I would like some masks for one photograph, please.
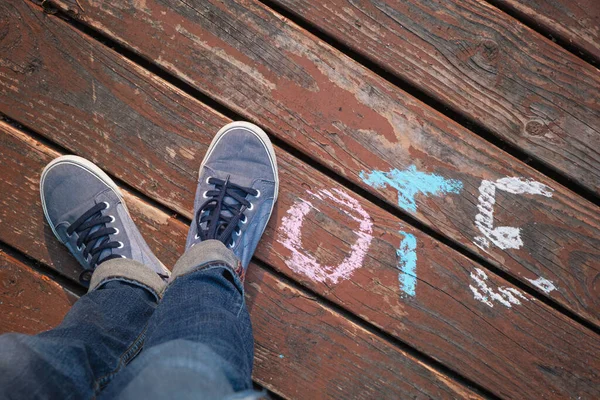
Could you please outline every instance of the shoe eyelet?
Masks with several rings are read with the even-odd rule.
[[[203,192],[202,197],[206,199],[209,198],[206,194],[208,193],[208,191],[204,191],[206,192]]]
[[[238,238],[241,234],[241,229],[237,228],[235,231],[236,236],[238,236]]]
[[[119,247],[116,248],[123,248],[124,246],[123,242],[119,241],[119,243],[118,241]]]
[[[84,270],[80,275],[80,279],[84,282],[88,282],[90,281],[92,276],[92,272],[88,270]]]
[[[248,219],[247,218],[244,214],[244,218],[241,222],[242,224],[246,224]]]
[[[111,221],[108,222],[110,223],[114,223],[116,220],[114,216],[110,215]]]
[[[227,247],[231,249],[233,249],[235,245],[235,242],[233,242],[229,244],[228,245]]]
[[[82,251],[84,246],[82,244],[81,248],[80,246],[76,246],[77,250],[78,251]]]
[[[261,194],[260,190],[256,189],[257,193],[257,194],[253,197],[258,198],[262,195]]]
[[[110,208],[110,204],[108,202],[104,201],[103,204],[107,205],[106,206],[105,210]]]
[[[119,234],[120,230],[117,228],[112,228],[115,229],[116,232],[112,234],[115,235]]]
[[[250,211],[251,210],[253,210],[254,206],[253,207],[253,203],[250,203],[250,207],[246,209]]]
[[[195,241],[196,240],[200,239],[199,235],[197,234],[195,234],[194,237]]]
[[[210,175],[205,181],[206,184],[210,184],[209,181],[212,177]]]

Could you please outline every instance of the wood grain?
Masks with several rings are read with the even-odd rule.
[[[524,16],[554,36],[571,45],[577,46],[592,55],[596,60],[600,60],[600,3],[595,0],[527,0],[523,1],[509,0],[493,0],[492,3],[506,7],[520,16]]]
[[[474,299],[470,287],[476,266],[461,256],[368,203],[360,202],[373,220],[373,241],[366,261],[351,279],[337,284],[318,283],[294,272],[289,266],[290,252],[279,242],[283,216],[299,198],[311,201],[318,211],[309,213],[304,224],[302,249],[325,265],[336,265],[350,252],[349,248],[356,239],[356,222],[332,202],[311,197],[310,192],[343,188],[277,148],[282,190],[276,210],[257,253],[258,257],[294,279],[298,280],[345,308],[457,370],[491,390],[510,397],[529,393],[586,391],[597,375],[596,367],[590,369],[587,357],[597,351],[597,337],[530,297],[520,309],[507,309],[499,304],[492,308]],[[151,167],[171,159],[178,168],[166,168],[161,173],[168,176],[156,179],[157,185],[142,185],[140,190],[152,195],[171,182],[186,189],[182,194],[188,205],[181,208],[183,214],[189,217],[196,170],[206,145],[218,127],[228,120],[152,76],[147,76],[111,52],[89,43],[71,31],[53,18],[44,17],[49,25],[45,30],[65,39],[70,60],[79,60],[76,70],[93,82],[97,91],[96,103],[109,108],[93,117],[89,114],[97,110],[76,87],[64,86],[55,92],[64,99],[77,99],[69,108],[69,113],[76,113],[79,135],[65,123],[57,130],[41,125],[45,134],[84,156],[90,155],[89,148],[105,149],[92,154],[102,167],[128,178],[125,170],[117,168],[119,163],[146,165],[140,176],[156,176]],[[399,291],[397,249],[404,236],[400,230],[414,234],[418,242],[418,296],[403,300]],[[538,365],[543,365],[554,371],[569,365],[569,371],[582,371],[577,385],[558,373],[550,374]],[[55,107],[44,116],[53,122],[69,117],[60,107]],[[95,69],[86,64],[91,47],[102,68]],[[490,274],[490,286],[498,289],[511,286]],[[556,335],[553,326],[570,335],[566,343]],[[140,145],[140,143],[168,143],[167,147]],[[134,156],[128,148],[129,143],[136,143]],[[23,91],[30,90],[35,101],[35,89],[23,87]],[[154,109],[159,103],[161,114],[157,116]],[[112,121],[99,128],[98,121]],[[174,171],[187,170],[183,177]],[[78,48],[86,57],[77,56]],[[168,129],[154,127],[159,123]],[[181,141],[189,133],[190,140]]]
[[[462,398],[479,399],[477,395],[366,330],[347,320],[339,314],[255,265],[251,265],[246,283],[248,303],[253,323],[256,345],[256,354],[254,378],[263,386],[285,397],[312,399],[317,398],[435,398]],[[2,210],[13,210],[1,216],[0,239],[28,255],[64,273],[78,268],[74,260],[57,240],[51,238],[41,243],[27,237],[47,229],[38,199],[37,180],[44,165],[57,155],[54,151],[0,122],[0,170],[2,174],[2,193],[10,194],[1,200]],[[171,220],[169,215],[130,195],[126,195],[126,202],[145,238],[169,236],[179,250],[185,242],[188,226],[177,220],[172,220],[170,225],[154,222]],[[153,240],[148,243],[164,263],[172,266],[176,260],[171,243]],[[12,186],[15,181],[36,183]],[[14,171],[10,178],[4,179],[6,171]],[[76,279],[77,273],[68,275]]]
[[[401,0],[386,1],[328,0],[316,2],[308,0],[273,0],[279,5],[313,24],[345,45],[416,87],[455,112],[481,124],[490,132],[523,150],[531,156],[558,170],[596,194],[600,193],[600,107],[598,93],[600,86],[599,71],[482,0],[435,1]],[[508,1],[526,7],[528,2]]]
[[[71,306],[76,301],[77,296],[49,278],[35,271],[29,266],[0,250],[0,313],[2,317],[0,321],[0,333],[14,332],[30,334],[36,334],[53,328],[60,323]]]
[[[600,277],[600,209],[499,150],[389,84],[255,2],[204,2],[201,8],[188,3],[160,5],[148,0],[141,7],[127,2],[114,2],[101,6],[81,0],[85,12],[80,19],[111,36],[259,124],[286,141],[398,208],[398,191],[388,186],[376,189],[362,182],[360,172],[415,169],[462,181],[462,192],[443,196],[416,195],[415,218],[481,256],[546,296],[530,282],[541,277],[552,281],[556,287],[548,296],[599,326],[600,299],[597,282]],[[68,148],[103,164],[112,173],[162,203],[188,216],[198,159],[213,133],[225,121],[163,82],[125,60],[116,60],[112,52],[58,25],[39,26],[41,15],[26,24],[18,24],[18,19],[8,20],[3,45],[6,55],[3,68],[1,110]],[[482,180],[494,181],[509,176],[538,181],[554,189],[552,197],[497,194],[494,217],[495,225],[522,228],[522,249],[503,249],[492,245],[483,251],[473,241],[481,233],[475,224]],[[69,50],[69,62],[65,64],[64,55],[51,50],[56,47]],[[228,21],[235,21],[244,28],[234,29]],[[20,29],[31,30],[24,40]],[[77,13],[65,3],[63,7]],[[107,95],[109,100],[97,101]]]

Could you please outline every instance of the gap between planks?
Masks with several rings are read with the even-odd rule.
[[[379,198],[349,179],[337,173],[330,168],[302,150],[292,146],[263,126],[273,143],[292,155],[373,204],[386,211],[478,264],[559,312],[596,333],[600,333],[600,326],[564,306],[552,298],[548,297],[497,266],[465,245],[456,241],[444,233],[436,231],[408,213],[402,211]],[[75,19],[68,12],[52,8],[51,13],[58,16],[69,25],[153,74],[221,114],[232,120],[245,120],[245,117],[218,100],[208,96],[155,63],[144,58],[98,30]],[[319,31],[317,27],[308,24],[310,32],[326,42],[329,40],[343,47],[349,52],[368,64],[367,68],[374,68],[391,79],[400,80],[383,70],[375,64],[355,53],[349,48]],[[573,183],[568,177],[552,176],[552,172],[539,171],[563,186],[595,204],[600,204],[600,199],[583,187],[579,188],[588,194],[586,195],[572,188]],[[297,17],[268,0],[258,0],[285,17],[302,26],[296,21]],[[520,153],[527,164],[532,162],[528,154],[517,148],[513,149]],[[430,100],[444,110],[448,110],[445,106],[423,93],[426,101]],[[490,133],[490,137],[502,148],[505,143]],[[415,94],[405,88],[399,87],[419,99],[419,93]],[[151,200],[155,204],[160,204],[155,200]],[[402,85],[410,83],[402,81]],[[518,155],[510,154],[519,159]],[[35,134],[41,139],[42,135]],[[310,28],[317,31],[313,33]],[[127,187],[133,188],[127,183]]]
[[[301,16],[294,13],[272,0],[257,0],[277,13],[288,19],[347,56],[395,86],[484,139],[493,145],[563,186],[594,204],[600,206],[600,196],[570,177],[559,169],[530,153],[503,139],[482,123],[453,106],[433,97],[420,88],[397,74],[358,52],[349,46],[325,32],[319,27]],[[318,163],[318,159],[312,161]]]
[[[314,302],[320,306],[338,314],[345,319],[358,326],[365,331],[414,358],[441,376],[444,376],[488,399],[499,399],[499,397],[477,383],[459,373],[425,353],[413,347],[353,313],[347,309],[331,301],[316,291],[301,284],[262,260],[253,257],[251,263],[270,274],[279,281],[297,291],[305,298]],[[12,255],[20,261],[30,266],[34,262],[38,267],[34,270],[50,277],[59,284],[80,296],[86,293],[86,289],[71,279],[67,278],[45,263],[33,258],[3,241],[0,241],[0,251],[6,250],[7,254]],[[140,201],[153,208],[188,226],[192,222],[187,217],[157,202],[143,193],[109,173],[108,174],[120,188],[124,189]],[[44,137],[33,130],[5,116],[0,113],[0,121],[2,120],[33,141],[37,142],[46,147],[57,155],[72,153],[58,144]],[[274,393],[279,398],[283,398],[278,393]]]
[[[571,40],[559,31],[553,29],[548,25],[525,13],[517,9],[510,1],[496,0],[483,0],[507,14],[541,35],[556,43],[570,53],[597,68],[600,66],[600,58],[588,50],[580,44]],[[576,1],[571,2],[576,4]]]
[[[337,314],[344,319],[357,326],[364,331],[381,340],[397,350],[401,354],[406,354],[425,366],[432,371],[450,387],[457,388],[464,387],[463,393],[471,398],[474,392],[486,398],[498,399],[497,396],[430,357],[394,338],[388,339],[389,335],[365,321],[333,303],[327,299],[278,272],[271,266],[261,261],[252,260],[255,265],[253,271],[250,275],[261,274],[265,272],[271,276],[273,281],[278,281],[277,286],[286,286],[299,293],[300,297],[313,301],[320,307],[327,310],[332,314]],[[9,125],[19,134],[40,151],[48,153],[55,157],[61,154],[50,148],[42,149],[47,145],[37,142],[36,133],[30,130],[21,130]],[[134,193],[127,191],[129,197],[134,197],[149,207],[153,207],[144,201],[146,196],[134,190]],[[50,269],[51,267],[40,261],[35,261]],[[24,253],[23,257],[33,259]],[[457,384],[451,385],[449,380],[453,381]],[[173,214],[173,210],[169,210],[169,215]],[[23,254],[20,250],[13,250],[19,253]],[[54,242],[57,248],[59,242]],[[188,219],[181,217],[184,221]],[[258,267],[259,271],[255,271]]]
[[[30,256],[15,248],[11,245],[0,239],[0,253],[5,253],[19,262],[27,266],[37,273],[48,278],[67,291],[75,296],[80,297],[84,295],[87,291],[83,286],[66,277],[44,263]]]

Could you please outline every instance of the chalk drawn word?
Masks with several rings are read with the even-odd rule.
[[[555,285],[549,280],[546,279],[542,277],[538,277],[538,278],[534,280],[532,279],[526,279],[526,280],[546,293],[549,293],[556,289]]]
[[[323,266],[313,257],[302,251],[302,235],[301,231],[304,219],[312,209],[319,211],[309,201],[301,199],[294,203],[282,220],[278,241],[291,252],[291,257],[285,262],[294,272],[302,274],[317,282],[329,282],[335,284],[350,277],[353,271],[360,268],[373,238],[372,233],[373,224],[369,215],[363,208],[358,201],[340,189],[324,190],[315,193],[307,192],[312,196],[321,200],[329,200],[337,204],[343,212],[358,223],[359,227],[356,233],[357,239],[351,247],[350,253],[338,266]]]
[[[501,190],[513,194],[523,194],[540,195],[551,198],[553,189],[539,182],[531,180],[526,180],[516,177],[505,177],[494,182],[486,180],[482,181],[479,188],[478,206],[477,207],[479,212],[475,217],[475,225],[483,235],[474,238],[474,243],[479,247],[485,250],[491,242],[501,249],[518,249],[522,247],[523,243],[520,234],[520,228],[505,226],[494,227],[494,210],[496,190]]]
[[[416,239],[414,235],[401,231],[400,232],[404,237],[397,252],[399,263],[398,267],[400,271],[399,276],[400,290],[406,295],[411,296],[415,296],[416,292],[417,277],[416,266],[417,259],[416,250]]]
[[[496,292],[487,284],[488,276],[483,270],[476,268],[474,273],[469,274],[474,282],[475,286],[471,285],[469,287],[473,293],[475,299],[491,307],[494,306],[493,302],[499,303],[509,308],[513,305],[519,305],[522,303],[519,299],[527,301],[529,300],[520,292],[514,288],[498,287]]]
[[[378,171],[373,171],[369,173],[360,172],[359,176],[365,183],[377,189],[389,186],[397,190],[398,194],[398,205],[406,211],[416,212],[417,206],[415,199],[417,194],[440,196],[449,193],[459,193],[463,187],[462,181],[451,179],[447,179],[435,174],[418,171],[414,164],[403,171],[396,169],[392,169],[388,172]]]

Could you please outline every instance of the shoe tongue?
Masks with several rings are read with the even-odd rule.
[[[241,204],[234,199],[234,198],[230,196],[231,193],[235,193],[242,198],[246,198],[247,193],[239,189],[229,187],[228,192],[223,199],[224,203],[235,208],[240,208]],[[227,175],[229,175],[229,182],[240,186],[249,187],[252,185],[252,182],[247,178],[230,174],[224,174],[224,176],[214,175],[213,176],[224,181],[228,180],[227,179]],[[221,215],[231,218],[235,215],[233,213],[224,207],[221,211]],[[202,229],[207,229],[207,224],[206,222],[201,224]],[[217,231],[217,235],[221,234]]]
[[[217,178],[221,180],[226,181],[229,175],[229,182],[230,182],[239,186],[246,187],[252,187],[254,182],[253,179],[246,176],[236,174],[231,172],[219,171],[210,171],[209,169],[210,176]]]
[[[238,186],[247,187],[252,187],[254,182],[252,178],[249,178],[242,175],[237,175],[232,173],[220,172],[220,171],[215,174],[211,176],[213,176],[224,181],[229,177],[229,182]],[[234,199],[226,194],[224,201],[227,205],[235,205],[239,208],[239,203]],[[230,193],[235,193],[241,197],[245,199],[247,195],[244,191],[230,187],[228,191]],[[229,217],[233,215],[229,212],[225,211],[224,214]]]
[[[113,251],[117,249],[106,249],[101,252],[99,258],[98,256],[98,260],[102,260],[107,257],[113,254],[116,254]],[[103,237],[98,239],[98,240],[90,250],[92,250],[104,243],[108,241],[110,241],[110,237]],[[99,227],[95,227],[91,230],[90,234],[94,233],[96,231],[102,227],[100,225]]]

